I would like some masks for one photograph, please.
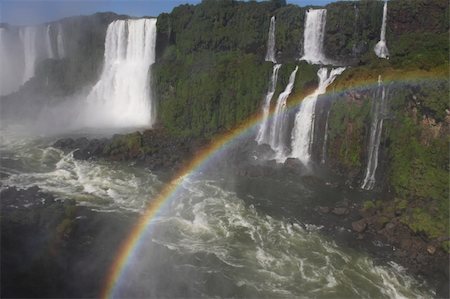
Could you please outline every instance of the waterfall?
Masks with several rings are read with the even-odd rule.
[[[305,28],[304,33],[304,54],[301,60],[305,60],[312,64],[322,64],[326,62],[325,56],[323,53],[323,43],[325,31],[326,19],[326,9],[309,9],[306,14]]]
[[[36,61],[38,57],[37,48],[37,27],[31,27],[27,27],[21,28],[19,33],[20,39],[22,43],[24,58],[24,66],[22,84],[28,81],[32,77],[34,76],[35,68]]]
[[[278,76],[279,69],[281,68],[281,64],[274,64],[271,78],[270,79],[268,91],[265,98],[262,109],[263,114],[263,118],[257,135],[256,140],[258,144],[268,143],[268,129],[270,125],[269,116],[271,101],[275,92]]]
[[[332,110],[328,110],[326,120],[324,132],[324,138],[322,150],[322,155],[321,164],[325,164],[326,160],[327,152],[328,134],[329,121],[330,111]]]
[[[269,32],[268,36],[267,47],[267,51],[265,59],[266,61],[270,61],[274,63],[276,63],[275,52],[275,27],[276,23],[275,16],[272,16],[270,22]]]
[[[51,30],[50,25],[47,25],[46,30],[45,37],[46,55],[47,58],[54,58],[55,56],[53,51],[51,35]]]
[[[334,81],[337,76],[343,72],[346,68],[340,67],[341,68],[332,69],[329,74],[327,68],[320,68],[318,72],[319,86],[312,94],[305,97],[301,103],[300,108],[295,117],[294,127],[292,133],[291,140],[292,138],[292,151],[291,156],[300,160],[305,164],[310,163],[311,153],[311,146],[313,142],[315,114],[315,108],[318,96],[326,92],[326,88]]]
[[[14,68],[11,64],[11,51],[9,47],[8,48],[9,42],[9,36],[7,28],[0,28],[0,58],[1,62],[0,75],[0,96],[8,94],[15,91],[18,86],[18,80],[14,80],[15,78],[11,76],[11,72],[14,72]]]
[[[381,29],[380,40],[376,45],[374,49],[375,53],[378,57],[383,58],[389,59],[389,54],[388,49],[386,43],[386,37],[385,39],[386,29],[387,9],[387,2],[384,3],[383,12],[382,26]]]
[[[378,164],[378,160],[379,148],[381,139],[381,135],[383,126],[383,120],[387,110],[386,93],[385,88],[381,80],[381,74],[378,79],[378,95],[374,98],[372,106],[372,120],[370,130],[370,136],[368,150],[368,154],[367,167],[365,172],[365,176],[361,188],[366,190],[370,190],[374,188],[375,184],[375,175]],[[376,97],[380,97],[380,100],[377,100]]]
[[[284,160],[285,155],[287,146],[286,145],[284,139],[287,127],[287,113],[286,109],[287,99],[292,91],[295,83],[296,76],[298,69],[298,65],[296,67],[289,77],[289,81],[284,91],[279,95],[273,117],[269,138],[269,144],[276,153],[276,160]]]
[[[66,56],[63,37],[63,32],[62,25],[60,24],[58,25],[57,42],[57,46],[58,58],[63,58]]]
[[[108,27],[105,42],[105,50],[103,71],[99,80],[93,88],[87,99],[88,105],[85,123],[96,126],[107,127],[121,127],[150,126],[155,122],[150,89],[150,68],[155,60],[156,30],[156,19],[140,19],[136,20],[118,20],[111,23]]]

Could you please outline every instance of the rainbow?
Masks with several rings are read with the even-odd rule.
[[[113,296],[117,285],[126,269],[127,263],[135,255],[146,232],[155,217],[171,199],[175,197],[177,193],[181,188],[182,182],[190,176],[201,171],[203,167],[225,150],[234,141],[244,136],[250,132],[258,125],[261,120],[261,116],[259,113],[252,116],[235,128],[216,137],[214,141],[198,152],[196,156],[183,167],[174,177],[170,182],[165,185],[157,196],[153,198],[133,229],[126,239],[122,244],[106,278],[104,287],[101,292],[100,298],[109,298]],[[433,72],[415,72],[403,73],[399,72],[392,75],[391,78],[397,77],[396,81],[386,76],[384,83],[389,84],[436,80],[448,80],[447,71]],[[339,84],[334,84],[330,87],[332,91],[326,94],[339,94],[348,90],[361,90],[377,86],[378,82],[376,77],[371,77],[353,84],[352,88],[339,88]],[[289,110],[296,108],[304,97],[304,95],[294,95],[287,106]]]

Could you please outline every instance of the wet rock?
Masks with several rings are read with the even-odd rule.
[[[428,245],[427,247],[427,251],[430,255],[434,255],[436,251],[436,247],[432,245]]]
[[[334,214],[340,216],[348,214],[348,208],[344,207],[337,207],[332,210],[333,215]]]
[[[322,214],[327,214],[332,210],[328,207],[324,206],[320,206],[316,209]]]
[[[365,219],[360,219],[362,220],[352,222],[352,229],[356,232],[361,233],[365,231],[367,227],[367,223]]]
[[[390,230],[394,229],[396,225],[394,223],[390,222],[385,225],[385,229]]]

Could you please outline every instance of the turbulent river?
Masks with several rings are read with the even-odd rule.
[[[432,297],[426,286],[406,274],[404,269],[394,263],[377,264],[366,254],[338,245],[332,238],[321,233],[320,227],[297,222],[274,211],[291,210],[313,201],[321,201],[320,196],[327,196],[323,190],[312,190],[310,186],[297,182],[272,182],[269,189],[267,181],[242,182],[233,190],[227,178],[206,179],[200,175],[193,179],[184,181],[180,192],[154,220],[150,234],[134,259],[125,281],[118,286],[116,297],[219,297],[272,298],[276,297],[335,298],[397,298]],[[12,137],[4,133],[0,148],[1,160],[1,185],[3,189],[7,186],[27,188],[35,185],[61,199],[75,199],[78,205],[87,207],[99,215],[106,213],[140,213],[164,185],[157,175],[145,168],[117,162],[75,160],[71,152],[64,152],[49,146],[54,140],[47,138],[36,139]],[[271,192],[263,192],[260,186],[265,186]],[[114,255],[116,248],[112,248],[109,254]]]

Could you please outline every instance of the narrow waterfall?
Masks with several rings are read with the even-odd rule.
[[[385,39],[386,29],[387,9],[387,2],[384,3],[383,12],[382,26],[381,29],[380,40],[376,45],[374,49],[375,53],[378,57],[383,58],[389,59],[389,54],[388,49],[386,43],[386,37]]]
[[[150,126],[155,122],[150,87],[150,68],[155,60],[156,30],[156,19],[139,19],[137,20],[118,20],[111,23],[108,27],[105,42],[104,66],[100,79],[93,88],[87,99],[88,105],[85,122],[90,125],[104,127],[123,127]]]
[[[287,100],[293,89],[298,69],[298,65],[296,67],[289,77],[289,81],[284,91],[279,95],[273,117],[269,138],[269,144],[276,153],[276,160],[284,160],[287,150],[287,146],[284,141],[287,127],[287,112],[286,110]]]
[[[37,44],[37,31],[38,33],[37,27],[32,27],[31,26],[27,27],[21,28],[19,33],[23,48],[24,60],[24,66],[22,84],[28,81],[32,77],[34,76],[35,69],[35,65],[38,57]]]
[[[329,110],[328,110],[325,124],[324,135],[322,150],[322,155],[321,164],[325,164],[326,161],[327,151],[328,135],[329,119],[331,109]]]
[[[265,59],[266,61],[270,61],[274,63],[276,63],[275,52],[275,29],[276,23],[275,16],[272,16],[270,22],[269,32],[268,36],[267,47],[267,51]]]
[[[262,109],[263,114],[263,118],[257,135],[256,140],[258,144],[268,143],[268,131],[270,124],[269,120],[269,116],[271,101],[274,95],[278,78],[279,69],[281,68],[282,64],[274,64],[272,74],[270,79],[268,91],[265,97]]]
[[[61,24],[58,25],[57,42],[57,48],[58,58],[63,58],[66,56],[64,42],[63,35],[63,29]]]
[[[300,108],[295,117],[294,127],[292,133],[291,140],[292,138],[292,149],[291,156],[300,160],[302,163],[307,164],[310,162],[311,154],[311,146],[313,142],[315,114],[315,108],[318,96],[326,92],[326,88],[334,81],[337,76],[343,72],[346,68],[340,67],[341,68],[332,69],[329,74],[327,68],[320,68],[318,72],[319,84],[318,88],[310,95],[304,98],[300,106]]]
[[[51,35],[51,29],[50,25],[47,25],[46,28],[45,37],[45,41],[46,57],[49,58],[55,58],[55,56],[53,50]]]
[[[372,120],[370,130],[370,136],[368,150],[368,155],[367,166],[364,179],[361,188],[366,190],[370,190],[374,188],[376,180],[375,176],[378,163],[379,148],[381,139],[381,135],[383,127],[383,120],[387,110],[386,91],[384,86],[381,80],[381,74],[378,79],[378,94],[374,97],[372,107]],[[376,99],[379,97],[379,100]]]
[[[303,56],[300,60],[305,60],[312,64],[322,64],[326,62],[325,56],[323,53],[323,44],[325,31],[326,19],[326,9],[309,9],[306,14],[306,17],[304,33],[304,52]]]

